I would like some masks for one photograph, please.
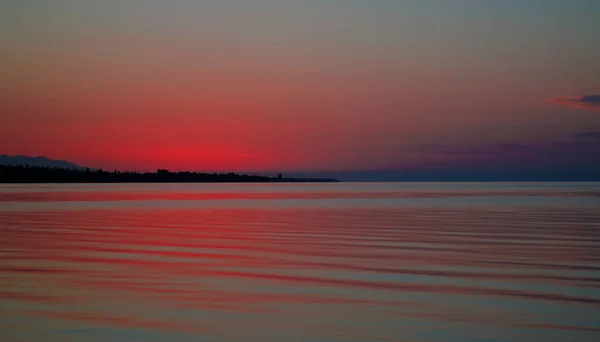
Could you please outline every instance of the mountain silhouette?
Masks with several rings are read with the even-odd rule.
[[[83,167],[68,161],[60,160],[55,160],[51,159],[41,156],[36,157],[32,157],[21,155],[11,156],[2,154],[4,155],[0,155],[0,165],[8,165],[12,166],[21,165],[26,165],[38,167],[54,167],[70,169],[79,170],[84,170],[89,168]]]

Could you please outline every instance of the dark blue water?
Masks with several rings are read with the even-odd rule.
[[[8,185],[0,186],[0,341],[431,341],[600,341],[600,183],[421,183],[340,183],[318,184]]]

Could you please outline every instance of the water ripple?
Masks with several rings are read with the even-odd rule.
[[[47,335],[53,340],[128,340],[135,332],[138,339],[227,341],[231,340],[374,341],[439,341],[430,331],[440,331],[459,340],[495,338],[502,340],[529,341],[595,340],[600,337],[600,211],[594,208],[532,206],[518,203],[510,207],[370,207],[268,206],[244,208],[126,208],[39,210],[0,210],[0,307],[1,341],[38,340]],[[0,201],[96,201],[114,200],[112,193],[16,191],[12,188]],[[178,198],[182,195],[141,191],[122,198],[133,201],[161,198]],[[388,198],[389,193],[370,190],[356,196],[340,190],[322,197]],[[259,199],[258,195],[229,192],[227,196]],[[264,195],[279,199],[295,196],[287,192]],[[210,194],[189,194],[190,200],[216,197]],[[312,191],[294,197],[308,201],[316,195]]]

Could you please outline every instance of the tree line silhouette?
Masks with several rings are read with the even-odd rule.
[[[138,172],[124,172],[118,171],[108,172],[101,169],[97,170],[87,169],[83,170],[54,167],[43,167],[24,165],[0,165],[0,183],[158,183],[181,182],[292,182],[327,182],[338,181],[331,179],[309,179],[285,178],[280,174],[276,177],[271,177],[231,173],[208,173],[186,172],[171,172],[165,169],[159,169],[155,172],[142,173]]]

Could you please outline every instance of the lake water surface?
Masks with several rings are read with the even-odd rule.
[[[0,185],[0,341],[313,341],[600,341],[600,183],[370,183],[280,184],[156,184]]]

